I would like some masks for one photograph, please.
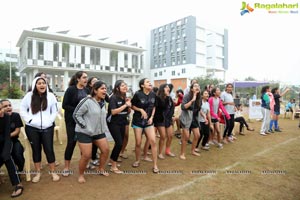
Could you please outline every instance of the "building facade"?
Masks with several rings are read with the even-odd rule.
[[[133,91],[137,91],[138,85],[137,81],[143,72],[144,58],[143,52],[146,50],[133,45],[129,45],[124,42],[116,43],[108,42],[102,39],[97,40],[87,38],[87,36],[81,36],[75,37],[63,32],[53,33],[43,30],[24,30],[19,39],[17,45],[20,53],[19,64],[21,79],[21,84],[27,88],[30,86],[34,76],[38,72],[45,72],[49,77],[49,82],[50,86],[58,95],[62,94],[67,89],[69,80],[72,75],[81,70],[86,71],[89,76],[95,76],[104,81],[111,90],[116,80],[120,79],[124,80]]]
[[[189,16],[151,30],[150,51],[150,74],[155,86],[166,82],[171,83],[175,86],[175,89],[183,89],[188,86],[191,78],[210,75],[216,78],[223,80],[225,79],[225,73],[228,68],[228,31],[225,29],[218,30],[205,27],[198,22],[194,16]]]
[[[0,63],[11,63],[12,66],[17,66],[18,62],[18,52],[14,51],[16,50],[10,49],[0,49]]]

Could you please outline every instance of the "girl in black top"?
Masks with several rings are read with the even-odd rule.
[[[159,146],[159,153],[158,158],[163,159],[165,159],[164,158],[163,154],[162,154],[166,136],[167,134],[167,140],[165,152],[166,155],[174,157],[175,155],[171,153],[170,149],[173,133],[172,119],[174,112],[174,104],[172,98],[168,95],[170,95],[170,89],[168,85],[169,84],[161,84],[159,88],[156,98],[156,105],[155,103],[156,111],[154,117],[154,125],[158,130],[160,135]]]
[[[2,109],[2,105],[0,102],[0,169],[4,163],[5,164],[12,185],[15,186],[15,189],[11,195],[11,197],[16,197],[21,195],[23,191],[23,186],[22,186],[20,178],[19,178],[17,170],[10,153],[12,146],[11,140],[10,137],[10,119],[8,115],[4,113],[4,109]]]
[[[65,116],[65,120],[67,136],[67,144],[64,157],[65,157],[65,163],[63,176],[68,176],[70,173],[70,163],[76,143],[75,136],[75,126],[76,124],[73,118],[73,113],[78,103],[85,97],[86,97],[89,92],[86,88],[88,78],[87,73],[82,71],[78,71],[71,79],[69,85],[69,86],[64,95],[62,106],[62,107],[65,111],[64,116]]]
[[[110,97],[109,102],[107,119],[108,125],[109,130],[115,142],[114,148],[113,148],[110,159],[111,159],[111,171],[117,174],[124,173],[118,169],[117,165],[117,161],[122,148],[123,141],[125,133],[125,129],[127,124],[127,116],[130,112],[131,102],[129,98],[126,98],[126,92],[128,91],[127,84],[122,80],[118,80],[115,84],[113,91],[113,95]]]
[[[150,143],[153,157],[153,172],[158,174],[159,170],[157,164],[157,150],[155,137],[155,133],[153,125],[153,119],[155,111],[155,100],[156,96],[154,92],[152,92],[152,85],[148,79],[144,78],[139,81],[140,90],[135,93],[131,101],[134,112],[133,116],[132,125],[135,134],[136,144],[135,148],[136,160],[133,164],[133,167],[138,167],[140,162],[141,143],[142,139],[142,133],[145,133]]]

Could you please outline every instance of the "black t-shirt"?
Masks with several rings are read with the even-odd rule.
[[[120,125],[126,125],[127,123],[128,107],[127,107],[119,113],[115,115],[111,115],[111,110],[116,109],[122,106],[127,102],[124,101],[126,100],[121,98],[116,96],[117,95],[112,95],[109,100],[108,111],[108,117],[107,119],[108,123],[114,123]]]
[[[142,119],[141,116],[141,112],[137,111],[134,111],[132,122],[132,124],[143,127],[144,126],[146,125],[149,118],[151,117],[154,106],[155,108],[155,103],[156,97],[155,93],[151,91],[147,96],[143,91],[140,90],[135,93],[131,101],[132,105],[133,106],[143,109],[147,114],[148,115],[148,119]]]
[[[7,125],[9,124],[9,116],[6,114],[5,113],[3,117],[0,117],[0,143],[3,143],[4,142],[7,135],[6,136],[7,132],[7,127],[8,129]],[[1,154],[0,156],[1,158]]]
[[[13,112],[11,116],[10,117],[10,133],[12,133],[17,128],[23,127],[23,124],[20,116],[19,113]],[[12,140],[16,139],[20,136],[16,135],[18,136],[12,137]]]
[[[169,96],[168,96],[163,100],[159,97],[157,95],[155,105],[156,109],[154,117],[154,123],[161,123],[165,121],[165,120],[170,121],[171,121],[174,113],[174,104],[171,97]]]
[[[281,96],[278,94],[273,94],[275,102],[274,109],[275,112],[279,112],[280,110],[280,100]]]

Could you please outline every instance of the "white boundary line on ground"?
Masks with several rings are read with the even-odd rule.
[[[190,186],[202,180],[208,179],[216,175],[212,174],[208,174],[203,176],[202,176],[186,183],[182,185],[173,187],[155,194],[153,195],[146,196],[141,198],[136,199],[138,200],[145,200],[155,198],[171,193],[175,191],[181,190]],[[247,161],[253,158],[254,157],[260,156],[272,150],[281,146],[289,143],[298,139],[300,139],[300,136],[293,138],[290,139],[275,145],[260,152],[253,155],[253,156],[246,158],[248,159],[243,159],[243,161],[239,161],[222,169],[216,170],[219,171],[225,171],[230,169],[238,165],[243,162]]]

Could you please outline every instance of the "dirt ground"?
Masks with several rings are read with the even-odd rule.
[[[161,174],[152,174],[152,163],[142,161],[140,168],[131,168],[134,158],[134,136],[130,127],[130,140],[127,149],[128,158],[121,163],[120,169],[126,170],[127,174],[118,175],[113,173],[108,177],[97,175],[86,175],[86,184],[77,183],[78,171],[78,162],[80,155],[77,146],[73,156],[72,169],[76,173],[68,177],[61,177],[60,182],[52,182],[47,166],[43,168],[41,181],[36,184],[24,181],[24,194],[17,199],[38,200],[42,199],[53,200],[59,199],[72,200],[83,199],[87,200],[98,199],[187,199],[240,199],[271,200],[275,199],[300,200],[300,155],[300,130],[298,126],[299,120],[280,119],[280,126],[284,132],[273,134],[265,137],[258,135],[261,122],[254,121],[249,124],[255,128],[254,132],[246,132],[246,136],[237,135],[238,140],[234,143],[224,145],[222,151],[214,146],[208,151],[201,151],[201,157],[189,155],[190,144],[187,149],[187,160],[183,161],[178,158],[180,150],[179,140],[174,136],[172,148],[177,157],[173,158],[168,157],[158,162]],[[0,168],[4,174],[0,175],[4,181],[0,186],[0,200],[10,199],[12,188],[5,172],[5,167]],[[62,146],[55,141],[56,158],[61,163],[57,170],[63,170],[63,156],[66,143],[66,138],[64,134]],[[110,145],[112,150],[112,141]]]

